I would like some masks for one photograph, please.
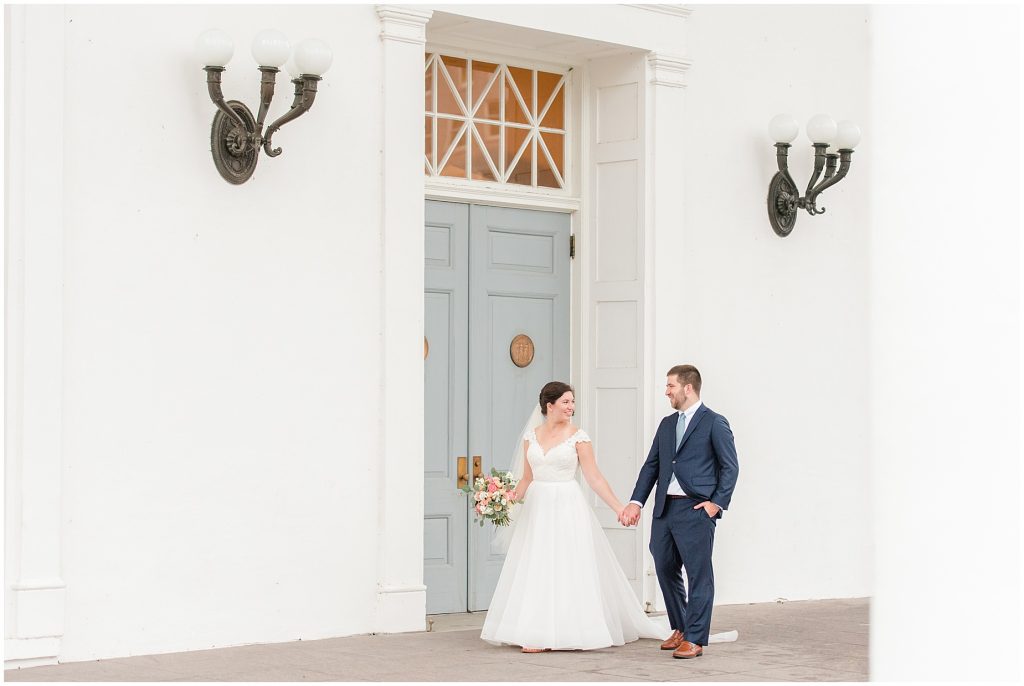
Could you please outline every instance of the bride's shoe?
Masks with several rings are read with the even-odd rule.
[[[522,647],[521,652],[526,653],[533,653],[550,652],[552,649],[536,648],[532,648]]]

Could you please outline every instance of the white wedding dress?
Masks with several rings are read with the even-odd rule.
[[[617,560],[601,526],[575,478],[579,466],[575,444],[591,440],[583,430],[544,453],[531,429],[527,434],[528,450],[526,455],[534,477],[517,512],[505,560],[480,637],[491,643],[560,650],[593,649],[622,645],[640,638],[665,639],[671,632],[667,624],[654,621],[646,616]]]

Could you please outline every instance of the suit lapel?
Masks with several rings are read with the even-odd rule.
[[[708,411],[706,406],[701,405],[687,426],[684,433],[682,440],[676,453],[677,455],[679,454],[696,427],[701,422]]]
[[[664,431],[661,439],[664,443],[664,450],[661,451],[666,458],[673,455],[673,449],[675,444],[674,425],[670,422],[666,422]]]

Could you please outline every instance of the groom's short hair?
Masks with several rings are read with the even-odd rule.
[[[701,375],[697,368],[692,365],[677,365],[668,370],[668,376],[675,376],[681,385],[684,386],[688,384],[692,386],[696,394],[699,396],[701,389]]]

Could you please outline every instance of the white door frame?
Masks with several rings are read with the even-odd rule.
[[[429,11],[379,7],[384,45],[384,101],[383,338],[384,384],[401,379],[414,397],[423,398],[409,383],[422,384],[422,377],[423,283],[410,284],[410,274],[423,272],[423,201],[433,199],[572,213],[572,232],[577,238],[577,255],[571,278],[571,347],[580,353],[572,356],[571,376],[585,401],[581,421],[591,427],[596,420],[594,374],[601,373],[595,330],[599,324],[597,307],[610,284],[598,282],[601,219],[594,202],[597,164],[590,146],[580,144],[573,197],[528,194],[484,188],[479,184],[428,183],[422,172],[422,90],[407,88],[422,79]],[[683,77],[690,63],[679,56],[632,51],[637,67],[633,79],[639,116],[635,136],[641,151],[634,159],[641,185],[636,210],[638,271],[632,286],[636,317],[634,358],[638,412],[636,434],[626,446],[634,461],[632,479],[645,456],[647,445],[663,404],[653,352],[657,327],[653,319],[654,295],[648,284],[657,268],[671,269],[672,258],[655,254],[654,227],[682,223],[683,154],[674,147],[683,124]],[[403,509],[423,496],[392,487],[405,474],[423,472],[422,425],[397,427],[382,417],[381,442],[387,456],[380,483],[382,526],[377,626],[379,631],[422,630],[426,593],[422,581],[422,532],[409,528],[422,520],[422,506],[414,511]],[[578,140],[589,141],[600,136],[592,121],[601,96],[590,86],[587,68],[579,68],[573,86],[580,95]],[[634,537],[634,571],[644,601],[656,609],[659,604],[652,562],[645,545],[649,522],[645,516],[643,535]],[[408,408],[422,416],[422,406]],[[403,512],[392,520],[387,513]]]

